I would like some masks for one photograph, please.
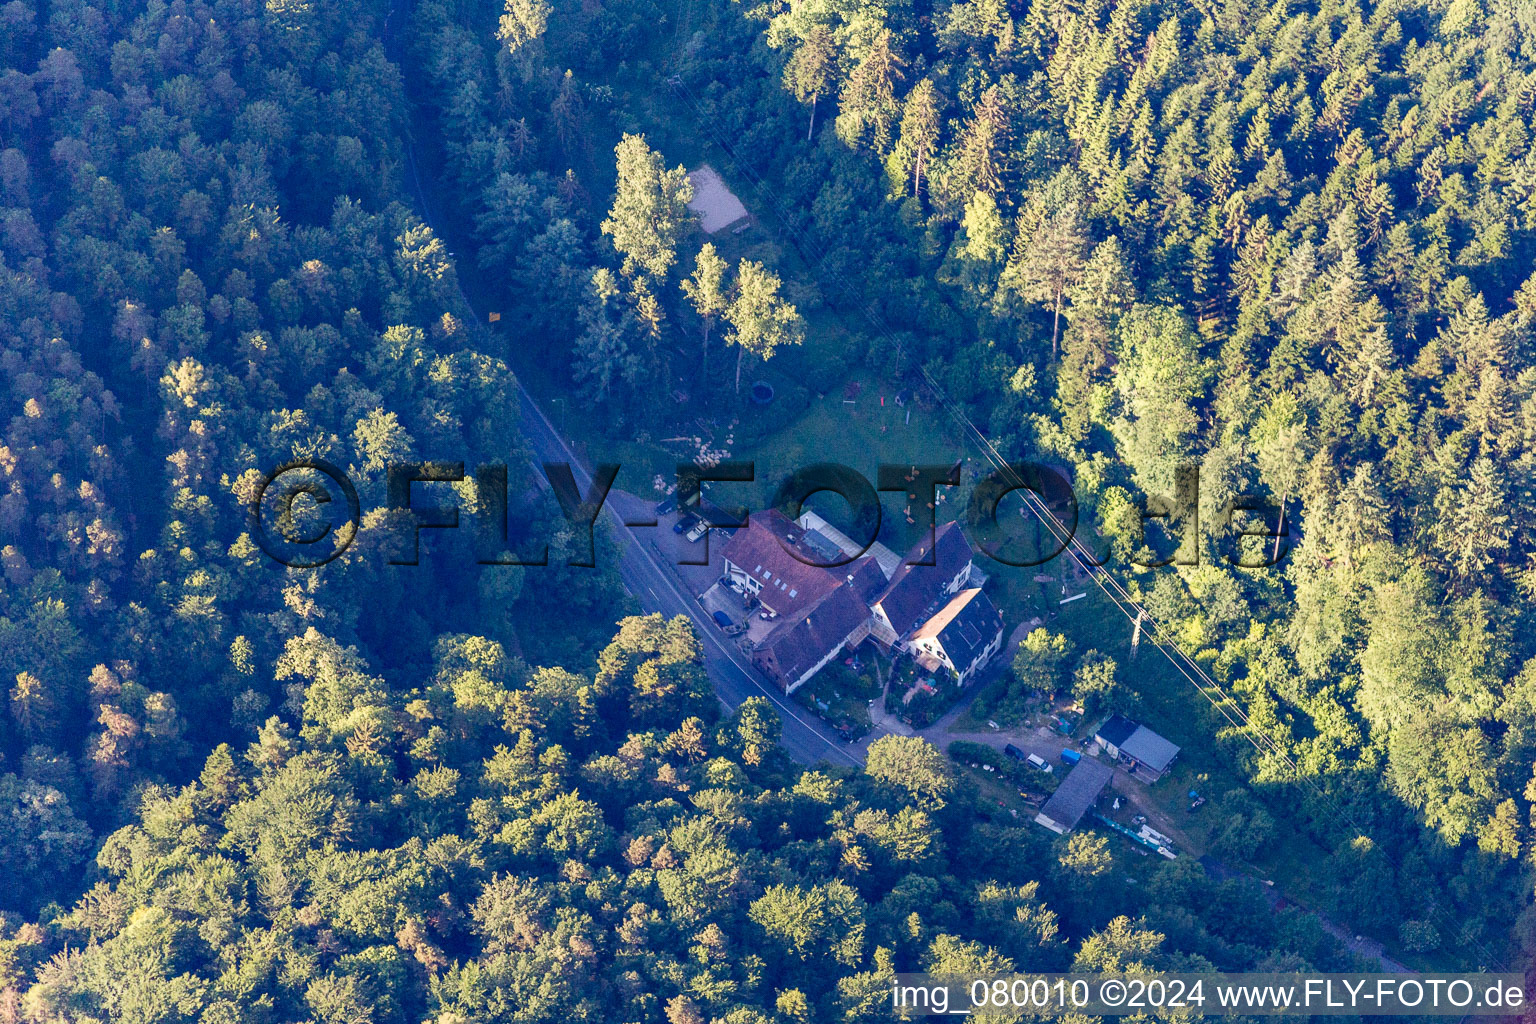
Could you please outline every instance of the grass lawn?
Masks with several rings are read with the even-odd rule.
[[[620,93],[613,120],[621,130],[644,132],[669,165],[712,165],[755,218],[744,233],[722,232],[708,238],[729,262],[756,258],[777,269],[808,322],[806,343],[765,363],[750,360],[742,369],[740,395],[734,391],[734,357],[718,336],[712,341],[708,375],[699,372],[699,340],[680,316],[667,326],[664,344],[673,358],[673,385],[692,396],[682,405],[663,395],[648,423],[667,422],[614,441],[612,428],[580,407],[564,409],[544,398],[545,409],[591,460],[624,463],[618,486],[648,496],[655,473],[671,481],[677,460],[692,457],[694,436],[756,466],[753,485],[716,485],[716,501],[763,509],[785,474],[816,462],[837,462],[852,467],[874,482],[879,462],[949,462],[972,451],[942,410],[895,406],[893,397],[900,385],[865,367],[858,316],[832,311],[820,303],[812,272],[780,222],[774,195],[765,194],[699,124],[691,104],[640,71],[615,81]],[[1037,567],[1009,567],[978,556],[978,563],[992,578],[987,590],[1009,626],[1040,614],[1046,628],[1067,634],[1078,650],[1097,649],[1112,657],[1142,698],[1136,716],[1182,747],[1180,765],[1149,791],[1155,802],[1202,841],[1221,823],[1216,802],[1226,790],[1249,785],[1214,735],[1224,724],[1201,694],[1149,643],[1131,658],[1131,624],[1091,581],[1070,582],[1067,593],[1086,591],[1085,598],[1062,606],[1062,559]],[[1277,799],[1271,806],[1278,824],[1275,837],[1253,868],[1305,902],[1322,904],[1312,870],[1329,852],[1295,829],[1292,816]],[[919,538],[905,523],[902,495],[885,495],[881,540],[901,553]],[[612,190],[611,165],[606,152],[594,152],[583,179],[597,196]],[[980,790],[1005,801],[1018,798],[992,776],[960,766]],[[519,366],[536,395],[564,393],[565,381]],[[810,504],[839,526],[846,521],[843,501],[824,494]],[[757,379],[773,385],[775,399],[756,406],[746,396]],[[1195,812],[1188,811],[1188,789],[1196,788],[1211,801]],[[939,521],[957,517],[959,492],[939,509]],[[1055,581],[1036,581],[1037,573],[1057,576]],[[686,258],[677,276],[692,269]]]
[[[721,504],[745,503],[754,509],[766,508],[780,482],[793,471],[821,462],[841,463],[861,472],[874,487],[879,463],[954,462],[965,449],[952,439],[949,419],[944,412],[910,406],[911,417],[894,404],[895,386],[868,385],[855,378],[859,396],[851,406],[842,399],[845,388],[823,398],[813,398],[808,411],[751,442],[753,422],[772,414],[744,399],[733,415],[699,415],[690,419],[691,407],[667,409],[672,426],[616,438],[603,422],[585,414],[581,399],[544,398],[541,403],[557,430],[563,428],[579,450],[593,461],[617,461],[624,467],[616,485],[635,494],[650,495],[651,478],[658,473],[672,483],[679,459],[691,459],[697,447],[690,440],[696,436],[711,447],[728,449],[731,458],[755,463],[754,483],[705,485]],[[881,539],[900,552],[917,541],[919,531],[905,522],[902,495],[883,495],[884,512]],[[848,509],[843,499],[827,493],[808,503],[834,523],[844,524]],[[528,384],[538,395],[558,394],[549,383],[529,374]],[[953,517],[959,498],[950,496],[940,507],[940,521]],[[773,382],[774,373],[754,376]],[[882,392],[887,406],[879,406]]]
[[[970,794],[976,805],[997,820],[1007,818],[1011,824],[1024,825],[1031,822],[1038,812],[1039,804],[1027,802],[1019,796],[1020,787],[1008,779],[999,777],[996,771],[988,773],[979,767],[973,768],[967,763],[950,758],[958,788]],[[1034,787],[1038,791],[1043,787]]]
[[[879,463],[954,462],[965,450],[950,437],[948,416],[941,411],[895,406],[896,386],[861,379],[855,374],[846,387],[824,397],[814,398],[804,416],[739,451],[738,456],[755,461],[761,502],[766,503],[780,482],[796,469],[822,462],[840,463],[861,472],[874,487]],[[904,548],[904,504],[899,493],[882,497],[886,510],[882,538],[891,536]],[[844,518],[847,504],[833,494],[811,503],[835,523]],[[850,405],[843,395],[857,388]]]
[[[1132,625],[1095,584],[1088,583],[1088,597],[1061,607],[1059,617],[1048,624],[1050,629],[1067,634],[1081,649],[1096,648],[1117,660],[1119,674],[1140,693],[1140,707],[1131,715],[1181,747],[1179,759],[1170,773],[1147,789],[1154,802],[1195,839],[1205,846],[1223,823],[1217,801],[1229,789],[1248,788],[1263,801],[1266,794],[1251,784],[1213,737],[1219,726],[1227,726],[1206,700],[1155,646],[1145,642],[1133,659],[1130,647]],[[1325,894],[1317,887],[1318,873],[1313,869],[1332,853],[1294,826],[1294,819],[1283,804],[1266,801],[1278,824],[1271,842],[1249,867],[1261,877],[1273,879],[1285,894],[1316,907],[1325,903]],[[1191,813],[1188,793],[1193,788],[1209,801]]]
[[[1314,906],[1326,905],[1326,894],[1318,887],[1315,867],[1332,852],[1295,828],[1282,793],[1268,795],[1249,783],[1229,752],[1213,738],[1227,724],[1188,679],[1150,642],[1143,643],[1134,657],[1130,648],[1133,625],[1094,582],[1082,580],[1069,583],[1068,594],[1086,592],[1086,597],[1065,605],[1059,604],[1062,594],[1059,582],[1035,582],[1033,575],[1050,573],[1060,579],[1063,566],[1059,560],[1038,568],[1018,569],[988,564],[994,598],[1012,625],[1029,610],[1043,607],[1056,614],[1043,627],[1066,635],[1078,651],[1097,649],[1117,661],[1119,675],[1140,694],[1140,705],[1127,713],[1182,747],[1179,760],[1168,774],[1145,791],[1154,804],[1203,848],[1224,823],[1217,801],[1229,790],[1246,787],[1267,804],[1278,825],[1271,840],[1252,864],[1224,858],[1274,881],[1288,896]],[[1194,811],[1189,810],[1191,788],[1207,798],[1207,803]],[[966,725],[980,729],[985,723],[979,719]]]

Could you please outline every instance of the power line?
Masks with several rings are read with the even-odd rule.
[[[1307,786],[1336,817],[1362,837],[1371,838],[1356,818],[1295,762],[1274,737],[1254,726],[1240,704],[1174,641],[1163,640],[1167,632],[1102,565],[1096,562],[1073,531],[1068,531],[956,402],[950,398],[924,366],[916,367],[929,390],[998,472],[1023,491],[1025,504],[1074,561],[1129,621],[1144,620],[1150,640],[1186,681],[1263,756],[1274,756],[1287,766],[1296,780]],[[672,75],[667,81],[691,103],[698,122],[762,196],[810,269],[815,267],[826,255],[786,213],[777,193],[738,155],[681,75]],[[871,302],[860,309],[867,323],[905,356],[907,343],[892,331]],[[1429,912],[1443,924],[1456,923],[1433,904]],[[1480,940],[1472,942],[1490,963],[1496,958]],[[1402,867],[1378,845],[1395,870]],[[1214,690],[1221,700],[1214,699],[1208,690]]]
[[[742,172],[751,179],[760,195],[766,194],[781,225],[794,237],[797,249],[808,266],[814,266],[824,254],[814,253],[815,245],[784,213],[774,194],[755,172],[739,158],[734,149],[717,131],[692,91],[680,77],[674,76],[670,82],[686,94],[699,120]],[[1092,571],[1071,549],[1073,538],[1064,539],[1068,552],[1127,617],[1133,621],[1136,617],[1121,604],[1122,599],[1143,614],[1152,627],[1152,641],[1192,684],[1189,672],[1180,664],[1179,657],[1225,699],[1231,699],[1220,686],[1181,651],[1174,657],[1157,637],[1159,628],[1150,615],[1130,598],[1128,592],[1105,573]],[[957,404],[950,399],[925,367],[919,366],[918,370],[929,389],[961,427],[980,444],[988,460],[1017,484],[1023,486],[1024,482]],[[866,321],[905,355],[907,343],[895,335],[870,303],[861,310]],[[1047,512],[1043,513],[1032,506],[1038,499],[1026,488],[1026,500],[1037,517],[1059,540],[1059,522]],[[1251,728],[1240,708],[1235,709],[1243,721],[1234,721],[1228,711],[1201,690],[1202,695],[1234,726],[1246,732]],[[1270,738],[1260,735],[1293,770],[1297,767]],[[1111,595],[1104,581],[1108,578],[1122,598]],[[1247,740],[1264,753],[1252,736],[1248,734]]]

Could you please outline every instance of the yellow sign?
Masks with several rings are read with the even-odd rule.
[[[490,312],[488,316],[489,322],[496,322],[500,320],[501,316],[499,312]]]

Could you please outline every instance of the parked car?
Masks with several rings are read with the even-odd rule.
[[[699,521],[691,515],[684,514],[678,518],[672,529],[675,534],[683,534],[692,528]]]
[[[1015,760],[1024,761],[1026,756],[1022,750],[1016,746],[1010,743],[1005,746],[1004,753]]]
[[[733,627],[734,624],[730,618],[725,612],[718,610],[712,613],[712,617],[716,624],[723,629],[728,630]]]
[[[1053,766],[1037,755],[1031,754],[1024,759],[1030,766],[1044,773],[1049,774],[1053,772]]]
[[[654,512],[658,515],[664,515],[673,511],[676,507],[676,496],[668,496],[654,506]]]
[[[698,542],[710,528],[706,522],[700,520],[695,522],[694,526],[687,532],[686,539],[690,542]]]
[[[1082,760],[1082,755],[1077,751],[1072,750],[1068,748],[1064,748],[1061,753],[1061,760],[1068,765],[1075,765]]]

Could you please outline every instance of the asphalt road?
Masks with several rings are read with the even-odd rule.
[[[838,739],[827,726],[764,682],[742,653],[707,618],[698,602],[684,587],[651,544],[650,533],[660,527],[626,525],[655,519],[651,504],[614,487],[602,509],[623,550],[618,570],[626,588],[647,611],[690,616],[701,639],[706,668],[719,698],[732,711],[751,696],[763,696],[776,707],[783,725],[781,744],[793,759],[806,765],[824,761],[839,765],[863,765],[862,750]],[[580,491],[585,494],[590,484],[590,473],[521,384],[518,393],[524,435],[536,462],[568,462]]]
[[[645,531],[656,527],[627,527],[625,519],[636,522],[654,519],[650,505],[615,488],[611,491],[603,510],[623,548],[619,572],[626,588],[647,611],[690,616],[702,640],[705,665],[718,697],[732,711],[751,696],[763,696],[776,708],[782,723],[781,745],[793,760],[808,765],[824,761],[836,765],[863,766],[863,746],[884,731],[873,733],[859,745],[845,744],[823,723],[812,717],[764,681],[737,648],[725,642],[690,594],[685,591],[650,543]],[[535,462],[568,462],[582,494],[590,484],[590,473],[519,380],[517,398],[525,436]],[[420,215],[447,244],[455,245],[433,217],[431,199],[422,184],[417,165],[414,140],[407,135],[407,171]],[[401,60],[394,29],[406,23],[412,0],[394,0],[383,33],[394,60]],[[478,323],[485,323],[485,310],[467,293],[459,276],[459,294]]]
[[[720,634],[703,616],[700,606],[679,585],[644,536],[645,527],[630,528],[623,520],[638,521],[652,519],[647,503],[614,488],[603,508],[624,548],[619,569],[626,588],[647,609],[669,615],[688,614],[701,637],[706,667],[719,699],[732,710],[750,696],[764,696],[776,708],[783,724],[781,744],[791,758],[806,765],[825,761],[840,765],[863,765],[863,749],[870,740],[888,732],[881,727],[857,745],[842,744],[829,729],[766,685],[734,646],[722,642]],[[568,462],[583,494],[590,482],[590,474],[519,381],[517,398],[527,440],[536,461]],[[1409,970],[1382,952],[1378,943],[1362,947],[1361,939],[1318,913],[1323,926],[1360,954],[1379,956],[1384,970],[1394,972]],[[406,148],[409,173],[421,215],[440,237],[447,239],[432,217],[428,196],[421,184],[415,160],[414,141],[408,135]],[[383,30],[392,60],[401,61],[394,29],[404,24],[413,0],[393,0]],[[460,295],[478,319],[483,314],[460,285]],[[1291,551],[1299,542],[1292,525]],[[1536,986],[1535,967],[1526,974]],[[1091,577],[1094,569],[1084,567]]]

